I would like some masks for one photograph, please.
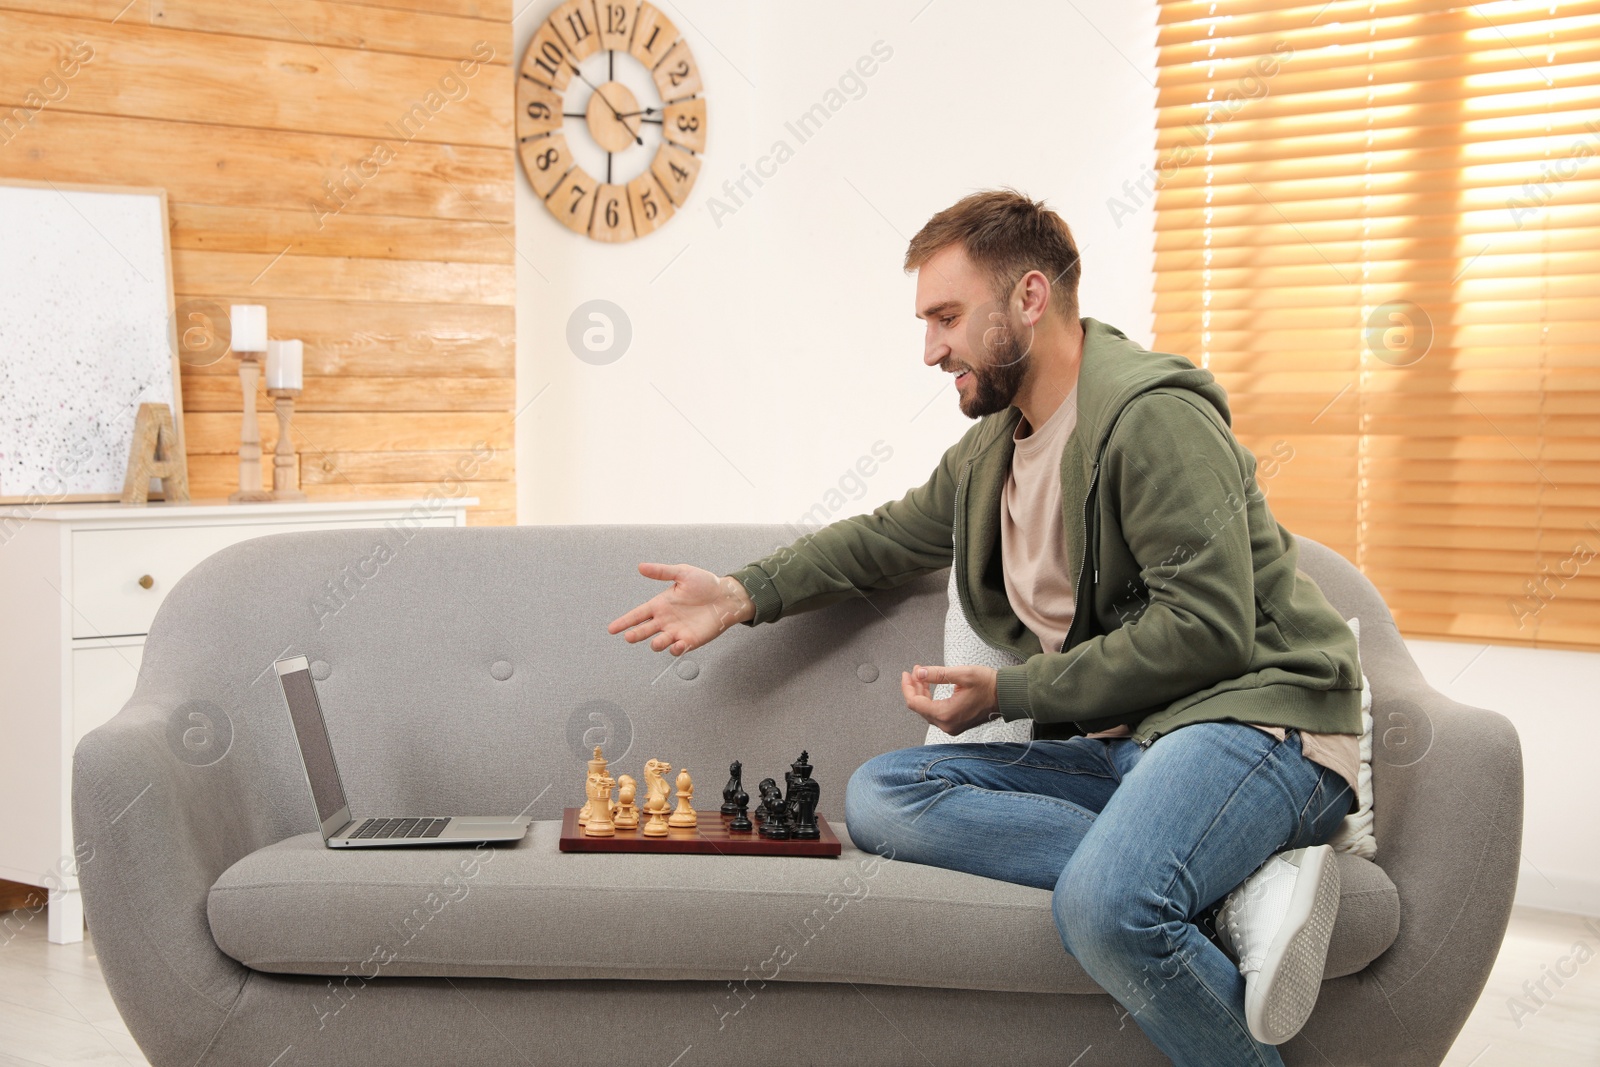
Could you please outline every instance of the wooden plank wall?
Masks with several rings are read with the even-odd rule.
[[[265,304],[272,337],[304,340],[306,384],[293,422],[304,488],[312,498],[479,497],[473,524],[514,524],[514,326],[512,0],[0,0],[0,176],[63,182],[158,186],[168,190],[179,329],[205,329],[205,311],[235,303]],[[182,384],[192,490],[196,497],[222,497],[236,487],[241,405],[236,361],[229,357],[207,366],[185,365]],[[268,481],[278,427],[263,389],[257,399]]]

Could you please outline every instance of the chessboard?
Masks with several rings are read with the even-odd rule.
[[[816,816],[820,839],[774,839],[761,837],[758,831],[735,833],[726,828],[731,819],[715,809],[697,811],[698,826],[690,828],[670,828],[665,837],[645,837],[641,828],[617,828],[612,836],[587,836],[577,821],[579,807],[567,807],[564,811],[559,847],[562,852],[609,852],[838,857],[842,852],[841,841],[821,815]]]

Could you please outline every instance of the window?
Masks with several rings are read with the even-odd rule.
[[[1174,0],[1160,5],[1157,163],[1144,179],[1156,197],[1156,349],[1185,355],[1213,372],[1231,395],[1235,433],[1261,460],[1260,481],[1280,522],[1347,555],[1377,585],[1407,636],[1592,649],[1600,643],[1600,3],[1283,2]]]

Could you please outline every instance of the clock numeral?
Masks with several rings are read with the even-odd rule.
[[[542,71],[549,77],[553,78],[564,69],[564,57],[560,46],[551,41],[546,41],[541,45],[539,57],[534,62],[535,67]]]
[[[555,131],[562,126],[561,97],[543,85],[525,76],[518,81],[517,98],[521,112],[517,124],[517,132],[523,139]]]
[[[559,32],[562,40],[576,61],[581,61],[599,50],[601,44],[592,22],[594,9],[590,0],[566,0],[549,18],[547,25],[553,24]]]
[[[680,40],[669,49],[651,75],[663,100],[668,103],[696,94],[701,89],[701,76],[686,41]]]
[[[521,156],[524,169],[536,193],[543,199],[548,199],[560,181],[573,164],[565,137],[559,132],[555,132],[521,146]]]
[[[636,20],[636,26],[629,52],[647,68],[653,71],[678,39],[678,32],[674,24],[648,0],[640,4]]]
[[[595,193],[599,183],[580,167],[574,166],[562,179],[551,194],[547,202],[556,218],[574,232],[587,235],[590,229],[590,222],[595,206]]]
[[[564,90],[572,77],[567,48],[551,23],[546,22],[537,31],[526,52],[523,64],[523,76],[559,92]]]
[[[628,190],[621,185],[605,184],[596,193],[598,206],[588,235],[593,239],[609,242],[620,242],[630,240],[636,236],[628,202]]]
[[[634,27],[632,18],[633,6],[629,5],[598,0],[596,9],[600,24],[600,47],[610,50],[624,50],[628,48]]]
[[[706,102],[698,97],[669,104],[664,108],[663,136],[665,140],[697,153],[704,153],[706,146]]]
[[[671,201],[665,198],[652,173],[648,170],[627,184],[627,192],[632,212],[633,223],[638,236],[642,237],[653,232],[669,220],[675,212]]]
[[[679,208],[683,207],[699,171],[701,163],[698,157],[670,143],[662,143],[649,168],[673,205]]]

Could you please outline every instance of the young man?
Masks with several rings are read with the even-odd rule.
[[[916,665],[900,679],[907,706],[951,736],[993,719],[1032,721],[1031,742],[930,745],[883,754],[861,766],[846,789],[847,830],[858,844],[911,860],[1053,890],[1053,912],[1063,945],[1177,1065],[1282,1064],[1275,1046],[1299,1030],[1315,1001],[1339,893],[1328,840],[1351,807],[1359,761],[1359,672],[1353,633],[1297,564],[1297,542],[1272,516],[1254,477],[1256,459],[1232,437],[1227,398],[1210,373],[1181,357],[1145,351],[1111,326],[1077,314],[1079,256],[1066,223],[1042,205],[1008,189],[973,194],[933,217],[911,242],[904,266],[917,274],[917,316],[926,322],[925,363],[954,374],[961,411],[976,420],[923,485],[870,513],[841,520],[727,577],[682,564],[641,563],[640,572],[675,584],[610,624],[610,631],[680,656],[739,622],[752,626],[951,566],[962,619],[985,644],[1008,653],[1015,666]],[[1196,923],[1222,899],[1215,944]],[[947,700],[930,697],[936,683],[954,685]]]

